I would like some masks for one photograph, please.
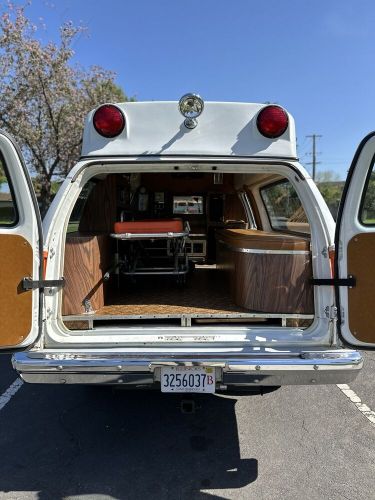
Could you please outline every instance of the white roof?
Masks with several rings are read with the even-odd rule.
[[[153,102],[131,102],[116,104],[122,110],[126,119],[126,126],[120,135],[111,139],[100,136],[94,128],[92,120],[95,110],[91,111],[86,118],[81,156],[137,156],[148,155],[231,156],[273,158],[297,158],[294,120],[289,113],[289,125],[285,133],[278,139],[269,139],[262,136],[256,128],[256,115],[266,104],[219,102],[205,102],[203,113],[198,118],[198,125],[193,129],[185,128],[184,117],[179,113],[178,102]]]

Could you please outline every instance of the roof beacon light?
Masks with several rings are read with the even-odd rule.
[[[275,105],[270,105],[263,108],[259,113],[257,117],[257,127],[260,133],[264,136],[268,138],[274,139],[280,137],[286,130],[288,126],[289,122],[288,116],[286,112],[282,107]]]
[[[197,126],[197,119],[203,111],[204,107],[204,103],[202,99],[199,95],[190,93],[184,95],[179,102],[179,110],[185,118],[184,124],[187,128],[192,129]]]
[[[99,107],[95,112],[93,118],[93,123],[96,131],[101,135],[108,138],[112,138],[117,136],[121,133],[125,126],[125,118],[121,110],[117,106],[110,104],[106,104]]]

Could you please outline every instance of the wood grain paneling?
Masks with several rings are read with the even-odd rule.
[[[348,289],[349,328],[353,336],[361,342],[375,343],[374,315],[375,307],[375,233],[364,233],[355,236],[350,241],[348,245],[348,275],[353,275],[356,279],[356,286]]]
[[[30,333],[32,321],[32,291],[22,291],[21,283],[24,277],[32,276],[33,270],[33,253],[32,248],[28,242],[22,237],[18,235],[2,234],[0,248],[0,285],[1,289],[0,294],[0,346],[16,346],[22,342]]]
[[[217,231],[217,238],[225,243],[229,246],[239,248],[257,249],[264,250],[309,251],[310,247],[310,240],[307,238],[276,232],[271,232],[249,229],[226,229]]]
[[[81,314],[85,312],[84,302],[87,298],[90,302],[91,306],[94,311],[100,308],[104,305],[104,289],[103,276],[110,266],[111,259],[110,250],[110,237],[107,235],[82,235],[78,233],[72,233],[67,236],[65,252],[64,277],[66,281],[63,293],[63,303],[62,314],[66,315]]]
[[[104,179],[98,182],[91,192],[85,204],[79,226],[79,231],[89,233],[112,232],[114,223],[116,221],[117,211],[117,177],[115,174],[111,174]]]
[[[303,238],[298,238],[293,236],[250,230],[225,230],[218,232],[218,266],[222,273],[225,281],[230,282],[231,294],[235,303],[250,310],[268,313],[313,314],[313,288],[309,282],[312,275],[311,254],[274,254],[244,253],[237,250],[243,248],[261,250],[307,250],[309,242]]]
[[[313,299],[312,288],[308,281],[312,277],[310,257],[306,255],[289,255],[249,254],[234,252],[235,267],[233,285],[233,296],[236,304],[252,310],[271,313],[307,314],[313,314]]]
[[[247,220],[245,210],[243,204],[239,198],[237,193],[230,193],[225,196],[224,209],[224,221],[232,220],[239,221],[241,220],[246,222]]]

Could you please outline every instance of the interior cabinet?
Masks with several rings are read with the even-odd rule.
[[[66,239],[64,273],[64,277],[66,282],[63,292],[63,298],[62,313],[64,316],[81,314],[95,311],[103,307],[104,303],[105,284],[103,277],[106,272],[111,265],[110,238],[108,234],[93,234],[69,233]]]

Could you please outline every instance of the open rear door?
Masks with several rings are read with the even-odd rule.
[[[21,349],[30,346],[37,338],[39,334],[40,323],[39,318],[40,292],[39,288],[34,288],[35,282],[41,280],[41,258],[43,246],[40,214],[33,188],[19,149],[12,138],[0,131],[0,351]],[[24,285],[24,278],[29,278],[29,287]]]
[[[336,295],[338,303],[338,313],[340,333],[343,339],[348,343],[356,346],[375,347],[375,131],[362,141],[356,153],[349,171],[342,198],[337,221],[335,244],[336,249],[335,276],[337,280]]]

